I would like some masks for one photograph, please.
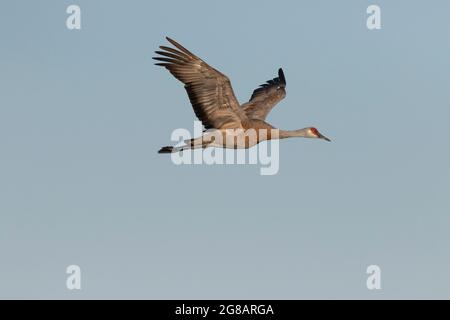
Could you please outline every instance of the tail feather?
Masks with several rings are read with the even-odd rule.
[[[158,153],[163,154],[172,153],[181,152],[185,150],[190,150],[202,148],[206,148],[208,145],[208,143],[198,144],[194,145],[194,139],[190,139],[192,140],[186,140],[187,144],[183,146],[173,147],[175,146],[166,146],[161,148],[158,152]]]
[[[174,151],[174,147],[172,146],[166,146],[164,147],[163,147],[157,152],[161,154],[169,153],[173,153]]]

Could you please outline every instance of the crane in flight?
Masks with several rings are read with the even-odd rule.
[[[164,67],[177,79],[184,84],[194,111],[196,115],[206,129],[202,136],[185,141],[185,145],[178,147],[168,146],[160,149],[158,153],[171,153],[191,149],[211,147],[234,148],[249,148],[265,140],[288,138],[292,137],[315,138],[331,141],[312,126],[296,130],[283,130],[277,129],[264,120],[275,105],[285,97],[286,80],[282,69],[278,69],[278,77],[268,81],[255,89],[249,101],[241,105],[235,95],[228,77],[212,67],[178,43],[166,36],[166,38],[175,48],[164,46],[160,46],[161,51],[156,51],[157,57],[152,58],[158,61],[156,65]],[[218,134],[223,139],[217,139]]]

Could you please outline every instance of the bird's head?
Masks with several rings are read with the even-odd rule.
[[[307,136],[310,138],[316,138],[325,140],[329,142],[331,141],[331,140],[323,135],[314,127],[311,127],[307,129]]]

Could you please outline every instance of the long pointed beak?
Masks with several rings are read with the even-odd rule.
[[[319,138],[320,138],[325,140],[329,142],[331,142],[331,140],[323,135],[321,134],[320,133]]]

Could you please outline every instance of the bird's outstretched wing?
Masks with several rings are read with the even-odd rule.
[[[161,51],[155,51],[159,56],[152,58],[161,62],[155,64],[164,67],[173,75],[184,84],[195,113],[206,129],[242,128],[241,122],[247,119],[245,112],[241,109],[233,91],[230,81],[225,75],[210,66],[202,60],[175,41],[167,37],[166,39],[176,48],[160,46]]]
[[[249,102],[242,105],[242,107],[246,114],[248,118],[252,119],[256,119],[265,120],[265,119],[274,106],[286,96],[285,86],[286,88],[286,82],[283,71],[280,67],[278,73],[278,77],[268,81],[264,84],[260,85],[260,87],[254,90]]]

